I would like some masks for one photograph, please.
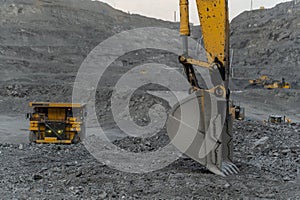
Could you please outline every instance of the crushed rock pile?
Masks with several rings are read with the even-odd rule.
[[[15,198],[56,198],[72,199],[76,198],[93,199],[118,198],[134,199],[147,198],[168,198],[176,196],[180,198],[211,198],[218,199],[235,198],[247,198],[296,199],[300,198],[300,157],[299,134],[300,124],[286,125],[261,124],[254,122],[238,122],[234,124],[235,162],[240,170],[240,174],[224,178],[211,174],[200,165],[185,156],[166,167],[160,170],[143,174],[126,173],[118,171],[103,163],[98,162],[85,148],[82,144],[76,145],[47,145],[25,144],[16,145],[0,144],[0,158],[6,161],[0,163],[1,174],[0,191],[2,198],[10,199]],[[135,138],[125,138],[114,143],[120,147],[133,152],[154,151],[158,144],[164,145],[166,141],[160,136],[144,144]],[[147,145],[148,149],[131,147],[137,145]]]

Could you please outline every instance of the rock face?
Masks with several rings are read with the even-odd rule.
[[[299,73],[300,61],[300,3],[296,1],[279,4],[273,8],[269,9],[249,11],[243,13],[231,21],[231,48],[233,52],[232,68],[233,76],[231,90],[242,91],[241,93],[233,93],[232,98],[237,101],[241,102],[242,106],[246,107],[246,117],[262,120],[267,118],[269,114],[275,114],[286,115],[290,117],[295,121],[300,121],[299,108],[296,103],[299,99],[300,77]],[[266,75],[275,80],[281,80],[282,78],[291,83],[293,89],[289,90],[278,89],[274,90],[258,89],[248,88],[248,80],[260,77],[262,75]]]
[[[296,72],[299,70],[300,62],[300,3],[296,1],[291,1],[293,2],[282,3],[271,9],[248,11],[243,13],[231,21],[231,47],[234,51],[233,64],[235,78],[242,78],[247,79],[252,78],[257,78],[261,75],[268,75],[273,78],[279,80],[284,76],[288,81],[293,83],[293,88],[298,87],[299,85],[300,75]]]
[[[0,3],[0,67],[1,71],[0,78],[0,96],[4,101],[0,101],[0,110],[7,112],[17,112],[22,111],[29,101],[71,101],[72,88],[79,66],[93,48],[101,42],[111,36],[122,31],[142,27],[162,27],[175,28],[179,26],[173,23],[141,16],[137,15],[132,15],[116,10],[104,3],[84,0],[55,0],[51,1],[39,0],[2,0]]]
[[[2,101],[0,101],[0,112],[18,113],[26,108],[29,101],[71,101],[72,88],[79,66],[93,48],[101,42],[111,36],[122,31],[140,27],[158,26],[178,29],[178,24],[144,17],[137,15],[132,15],[116,10],[104,3],[80,0],[57,0],[53,1],[37,0],[2,0],[0,4],[0,94]],[[271,9],[245,12],[233,20],[231,26],[231,47],[234,53],[233,61],[234,75],[237,79],[233,81],[234,89],[243,89],[249,78],[256,78],[260,75],[265,74],[277,79],[284,77],[291,83],[293,88],[297,88],[299,79],[299,73],[295,73],[299,67],[299,34],[299,4],[288,2]],[[171,56],[157,51],[139,53],[138,54],[128,55],[124,60],[120,60],[128,69],[142,62],[155,61],[168,63],[170,65],[179,67],[176,55]],[[198,30],[197,26],[194,30]]]

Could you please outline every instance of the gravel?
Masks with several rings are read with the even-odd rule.
[[[299,124],[292,125],[270,125],[247,121],[234,123],[235,162],[240,170],[239,174],[223,178],[210,173],[199,164],[184,156],[168,166],[160,170],[143,174],[127,173],[116,170],[107,165],[96,160],[86,149],[84,145],[52,145],[22,144],[22,150],[19,145],[0,144],[1,159],[6,161],[0,163],[1,174],[0,193],[4,199],[21,198],[32,199],[41,198],[52,199],[58,197],[62,199],[68,199],[81,198],[85,199],[122,198],[131,199],[150,198],[193,198],[234,199],[243,198],[300,199],[300,193],[300,163]],[[128,152],[147,152],[156,151],[156,145],[164,146],[167,139],[165,135],[159,134],[155,143],[145,141],[141,142],[137,139],[128,137],[114,143]],[[261,138],[268,138],[262,146],[254,146]],[[139,149],[135,146],[139,144]]]

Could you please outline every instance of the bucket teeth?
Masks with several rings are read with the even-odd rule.
[[[233,175],[234,174],[238,174],[239,170],[233,163],[229,162],[223,162],[222,165],[222,171],[225,176]]]

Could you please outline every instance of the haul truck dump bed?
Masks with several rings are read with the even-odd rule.
[[[65,103],[34,102],[32,102],[28,105],[33,108],[33,112],[27,114],[27,118],[30,120],[29,135],[29,141],[37,143],[49,143],[68,144],[77,143],[81,141],[84,137],[84,130],[85,132],[84,124],[85,106],[81,104]]]

